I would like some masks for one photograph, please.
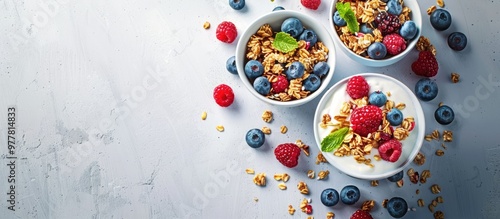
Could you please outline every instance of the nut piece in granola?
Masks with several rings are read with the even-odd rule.
[[[460,79],[460,75],[457,73],[453,72],[452,71],[451,76],[450,78],[453,83],[458,83]]]
[[[273,115],[272,111],[268,110],[267,110],[263,112],[262,117],[263,121],[269,123],[273,120]]]
[[[307,184],[302,181],[300,181],[297,186],[297,187],[301,194],[305,194],[305,195],[309,194],[309,190],[308,189]]]
[[[328,163],[328,162],[324,156],[321,152],[319,152],[316,158],[315,164],[317,165],[321,163]]]
[[[266,174],[264,173],[260,173],[254,176],[253,181],[256,185],[261,186],[265,186],[266,184]]]
[[[308,170],[307,174],[308,178],[313,179],[315,176],[315,172],[312,170]]]
[[[318,174],[318,180],[322,180],[326,178],[326,176],[327,178],[330,172],[327,170],[325,171],[320,171]]]

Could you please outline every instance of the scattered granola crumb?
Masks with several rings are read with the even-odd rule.
[[[318,180],[322,180],[326,178],[326,176],[327,178],[330,172],[327,170],[325,171],[320,171],[318,174]]]
[[[263,128],[261,130],[263,133],[268,135],[271,134],[271,129],[269,127],[263,126]]]
[[[288,207],[288,211],[290,215],[294,215],[295,211],[295,210],[292,205],[289,205]]]
[[[209,29],[210,28],[210,24],[207,20],[203,25],[204,30],[205,29]]]
[[[442,103],[441,101],[438,105],[438,107],[440,107],[444,105],[443,101]]]
[[[444,219],[444,213],[441,211],[436,211],[433,215],[435,219]]]
[[[301,211],[305,213],[306,212],[306,208],[309,203],[307,199],[305,197],[301,202],[299,206],[299,207],[301,210]]]
[[[452,72],[451,75],[451,81],[454,83],[458,83],[460,79],[460,75],[458,73]]]
[[[435,11],[437,7],[435,6],[437,5],[433,5],[429,7],[426,11],[428,15],[429,15],[433,14],[431,13]]]
[[[278,183],[278,188],[282,190],[286,190],[287,188],[287,187],[284,183],[280,183],[279,185]]]
[[[372,180],[370,184],[371,184],[372,187],[375,187],[379,185],[378,180]]]
[[[223,125],[218,125],[217,127],[216,125],[216,130],[220,132],[223,132],[225,129]]]
[[[248,168],[244,171],[248,174],[254,174],[255,172],[252,168]]]
[[[315,176],[315,172],[312,170],[308,170],[307,175],[308,178],[313,179]]]
[[[326,219],[333,219],[335,216],[336,215],[332,212],[327,212],[326,217]]]
[[[321,152],[319,152],[316,158],[316,162],[315,162],[317,165],[321,163],[328,163],[328,162],[324,156]]]
[[[307,184],[302,181],[300,181],[297,186],[297,187],[301,194],[305,194],[305,195],[309,194],[309,190],[308,189]]]
[[[283,125],[280,127],[280,130],[283,135],[284,134],[288,131],[288,130],[287,126]]]
[[[444,0],[436,0],[437,5],[442,8],[445,6]]]
[[[413,162],[418,165],[420,166],[424,164],[426,160],[425,155],[423,153],[419,152],[418,153],[414,159]]]
[[[266,184],[266,174],[264,173],[260,173],[256,175],[253,179],[253,181],[256,185],[261,186],[265,186]]]
[[[444,155],[444,151],[440,149],[437,149],[435,153],[437,156],[443,156]]]
[[[300,140],[300,139],[296,141],[295,144],[303,151],[306,156],[309,156],[310,154],[309,150],[309,146],[305,144]]]
[[[418,199],[417,203],[419,207],[423,207],[425,204],[423,199]]]
[[[402,187],[404,184],[404,180],[402,179],[396,182],[396,183],[398,187]]]
[[[443,131],[443,138],[444,142],[452,142],[453,138],[453,132],[448,130],[444,130],[446,131]]]
[[[384,199],[382,202],[382,207],[385,208],[387,207],[388,199]]]
[[[201,115],[201,119],[204,120],[206,120],[207,116],[207,112],[203,111]]]
[[[437,194],[440,193],[441,190],[439,185],[435,184],[431,186],[431,191],[433,194]]]
[[[417,195],[420,194],[420,190],[418,189],[416,189],[416,193]]]
[[[272,111],[269,110],[265,110],[262,115],[263,122],[264,121],[268,123],[270,123],[273,119],[273,115]]]
[[[369,212],[373,209],[375,205],[375,201],[373,200],[366,200],[368,201],[364,201],[362,205],[361,210],[363,210]]]
[[[253,202],[258,202],[260,200],[256,197],[255,196],[253,200],[255,201]]]

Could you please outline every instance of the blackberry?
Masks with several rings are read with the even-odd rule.
[[[390,14],[386,12],[381,12],[376,16],[375,20],[375,23],[377,27],[377,29],[379,29],[383,35],[386,35],[394,32],[398,32],[401,26],[400,20],[399,20],[398,16]]]

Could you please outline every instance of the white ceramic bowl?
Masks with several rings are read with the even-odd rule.
[[[298,106],[306,103],[320,95],[326,88],[331,80],[332,79],[335,67],[335,50],[333,41],[331,36],[325,27],[320,22],[309,16],[296,11],[286,10],[282,10],[280,11],[274,11],[264,15],[252,22],[240,38],[237,45],[235,57],[237,70],[242,82],[249,91],[258,99],[272,105],[291,107],[294,106]],[[281,24],[286,18],[294,17],[300,20],[305,28],[315,31],[318,37],[318,41],[321,41],[329,50],[327,62],[330,68],[328,74],[322,78],[322,84],[317,90],[305,98],[297,100],[287,101],[285,102],[269,99],[255,91],[251,82],[244,73],[244,66],[247,61],[246,54],[246,46],[248,41],[253,34],[255,34],[260,27],[265,24],[269,24],[275,33],[280,31]]]
[[[410,16],[412,21],[414,21],[416,25],[418,30],[416,36],[407,44],[407,48],[401,53],[395,56],[379,60],[376,60],[369,58],[364,57],[357,54],[348,48],[344,45],[336,31],[335,26],[333,22],[333,16],[336,10],[336,4],[339,0],[333,0],[330,9],[329,20],[330,26],[335,44],[339,46],[343,52],[345,52],[350,58],[363,65],[368,66],[377,67],[381,67],[391,65],[399,61],[407,55],[415,46],[418,40],[421,35],[422,25],[422,19],[419,4],[418,6],[417,0],[405,0],[403,4],[411,9]]]
[[[406,166],[410,164],[420,150],[424,139],[425,125],[424,113],[418,99],[408,87],[399,81],[391,77],[382,74],[374,73],[357,74],[362,75],[367,81],[370,86],[370,93],[379,90],[385,93],[390,92],[391,96],[387,98],[397,103],[405,103],[406,107],[401,111],[404,117],[412,116],[415,121],[415,125],[409,136],[405,140],[401,141],[403,150],[399,160],[393,163],[384,160],[376,161],[373,156],[379,153],[377,149],[372,149],[371,154],[366,156],[372,160],[373,167],[357,163],[352,156],[346,156],[342,157],[334,156],[332,152],[322,152],[327,161],[342,172],[356,178],[371,180],[387,178],[403,170]],[[321,99],[317,107],[314,118],[314,135],[317,144],[321,152],[321,142],[323,138],[329,134],[333,127],[321,128],[320,124],[322,120],[322,116],[326,113],[330,114],[334,123],[333,117],[339,114],[342,103],[351,99],[345,91],[347,82],[350,77],[340,81],[331,87],[324,95]]]

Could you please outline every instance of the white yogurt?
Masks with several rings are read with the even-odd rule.
[[[406,108],[401,110],[404,118],[412,116],[415,120],[415,127],[410,133],[409,137],[402,141],[402,153],[400,158],[394,163],[382,160],[377,161],[372,157],[379,154],[377,149],[373,149],[370,155],[365,156],[372,160],[373,167],[363,164],[357,163],[352,156],[338,157],[333,155],[333,152],[323,153],[325,157],[330,163],[349,175],[360,178],[374,179],[388,177],[398,172],[405,167],[408,162],[412,160],[421,147],[423,137],[424,127],[423,111],[418,101],[411,91],[402,83],[388,76],[377,74],[365,74],[364,76],[370,87],[369,93],[376,91],[380,91],[386,94],[390,91],[391,97],[387,96],[388,100],[392,100],[395,104],[402,103],[406,104]],[[317,142],[320,145],[321,140],[327,136],[334,127],[321,128],[320,126],[322,115],[329,114],[332,118],[336,115],[340,114],[340,109],[344,102],[351,100],[346,91],[347,78],[332,87],[325,95],[320,102],[315,117],[315,126]]]

